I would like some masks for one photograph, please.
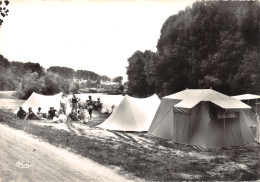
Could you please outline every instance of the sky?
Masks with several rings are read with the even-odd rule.
[[[192,5],[195,0],[95,0],[9,0],[10,4],[8,5],[9,13],[5,18],[0,30],[0,53],[10,61],[30,62],[39,63],[45,68],[52,66],[61,66],[73,68],[75,70],[86,70],[93,71],[100,75],[106,75],[112,78],[119,76],[123,76],[125,82],[127,78],[126,73],[126,68],[128,65],[127,59],[132,56],[134,52],[138,50],[142,51],[149,50],[156,52],[156,47],[160,34],[161,27],[168,17],[187,7]]]

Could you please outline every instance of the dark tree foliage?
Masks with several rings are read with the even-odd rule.
[[[19,81],[19,79],[20,77],[16,74],[19,70],[13,72],[12,67],[12,63],[7,60],[4,56],[0,55],[0,90],[15,90]]]
[[[156,94],[167,95],[188,88],[207,88],[211,87],[214,89],[229,95],[241,94],[249,92],[250,93],[260,94],[259,76],[260,72],[260,68],[259,64],[260,58],[260,3],[257,1],[202,1],[193,3],[192,7],[179,12],[177,15],[170,16],[165,22],[162,27],[160,37],[157,44],[156,60],[150,72],[145,71],[148,85],[152,82],[156,89]],[[133,70],[127,72],[129,79],[129,89],[135,94],[140,93],[134,88],[143,87],[145,82],[141,82],[137,79],[132,79],[133,75],[138,75],[141,68]],[[153,79],[150,81],[149,74],[153,74]],[[144,70],[147,70],[147,65],[144,63]],[[153,60],[149,56],[146,60]],[[143,92],[147,93],[147,87]],[[139,79],[143,79],[142,74]]]
[[[114,78],[113,81],[114,82],[119,83],[117,84],[122,85],[123,77],[122,76],[118,76]]]
[[[139,97],[146,97],[151,95],[155,93],[157,89],[158,84],[156,79],[157,77],[156,73],[157,69],[158,58],[157,54],[149,50],[144,51],[146,52],[137,51],[128,59],[129,65],[127,68],[128,81],[128,85],[129,89],[128,88],[129,95],[131,95]]]
[[[140,51],[136,51],[128,60],[129,66],[127,67],[128,83],[129,88],[128,89],[128,94],[133,96],[146,97],[147,95],[147,87],[146,76],[144,70],[145,63],[144,60],[144,53]]]
[[[97,80],[100,78],[100,75],[96,74],[95,72],[83,70],[77,70],[75,74],[75,76],[77,79],[84,80],[96,81]]]
[[[39,75],[37,76],[42,76],[44,74],[44,70],[42,66],[38,63],[34,63],[28,62],[26,63],[24,63],[24,70],[31,72],[35,72]]]
[[[9,5],[9,1],[7,0],[3,0],[5,1],[0,0],[0,27],[2,25],[4,17],[8,16],[9,11],[7,7]]]
[[[107,77],[109,76],[103,75],[100,77],[101,81],[106,82],[110,82],[111,80],[111,78]]]
[[[73,79],[74,73],[75,73],[74,69],[65,67],[53,66],[49,68],[48,67],[47,72],[50,71],[54,73],[56,73],[60,76],[66,79]]]

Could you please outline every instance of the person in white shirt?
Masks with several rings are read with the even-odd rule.
[[[61,97],[60,103],[60,107],[66,116],[66,113],[68,105],[68,101],[67,97],[63,94]]]
[[[60,110],[60,114],[58,118],[58,121],[63,123],[67,122],[67,117],[62,110]]]

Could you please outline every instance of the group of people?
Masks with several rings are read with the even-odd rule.
[[[68,99],[66,95],[62,95],[61,97],[60,104],[60,108],[61,109],[57,110],[53,107],[50,107],[48,113],[42,113],[41,111],[41,107],[39,107],[37,112],[36,114],[33,112],[31,107],[28,108],[28,112],[27,113],[22,109],[24,108],[20,107],[18,113],[17,111],[17,115],[20,119],[37,120],[51,119],[52,121],[66,122],[68,118],[69,118],[74,121],[82,121],[85,123],[86,119],[87,119],[83,106],[79,104],[80,99],[78,98],[73,94],[72,98]],[[89,114],[90,121],[92,118],[93,109],[99,109],[101,105],[100,98],[98,98],[96,102],[93,101],[91,96],[89,96],[89,98],[86,102],[86,108]],[[69,109],[70,107],[70,102],[71,104],[71,110]]]
[[[21,119],[35,120],[46,119],[51,117],[51,116],[50,112],[48,116],[47,113],[42,113],[41,111],[41,107],[38,108],[37,114],[36,114],[33,112],[31,107],[28,108],[28,112],[26,113],[21,106],[20,108],[19,106],[19,109],[17,113],[17,117],[19,117]]]

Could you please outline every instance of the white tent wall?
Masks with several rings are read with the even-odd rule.
[[[118,106],[119,107],[116,107],[112,114],[109,117],[109,118],[99,125],[96,127],[104,128],[110,130],[116,130],[125,131],[127,130],[127,126],[132,132],[135,122],[135,118],[133,114],[133,113],[129,107],[128,97],[126,96],[125,96]],[[126,108],[128,108],[128,111],[126,111]],[[128,121],[133,121],[131,122],[126,122]]]
[[[160,103],[160,99],[156,95],[150,96],[152,97],[144,98],[140,99],[131,97],[127,95],[123,98],[123,99],[118,106],[110,116],[110,117],[98,126],[97,127],[103,128],[111,130],[124,131],[136,131],[140,132],[143,131],[147,131],[149,128],[156,111]]]

